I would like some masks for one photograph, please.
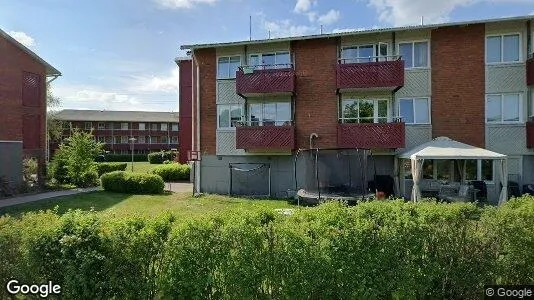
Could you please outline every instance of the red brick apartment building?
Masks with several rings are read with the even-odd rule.
[[[178,149],[179,145],[179,118],[178,113],[166,112],[124,111],[82,110],[61,110],[57,115],[57,119],[63,121],[63,138],[70,136],[71,128],[77,128],[86,131],[92,131],[96,139],[105,144],[104,148],[111,153],[120,154],[131,154],[132,149],[131,138],[135,139],[133,146],[134,153],[140,154],[167,150]],[[57,149],[58,143],[52,143],[51,149]]]
[[[0,177],[6,176],[11,182],[20,183],[22,179],[22,163],[23,157],[32,157],[38,159],[38,177],[41,184],[45,169],[46,129],[46,82],[48,77],[50,81],[61,75],[60,72],[29,49],[0,29],[0,100],[2,107],[0,111]]]
[[[192,149],[203,154],[197,166],[197,192],[257,194],[256,190],[269,186],[268,194],[277,197],[290,196],[299,185],[297,172],[295,155],[302,149],[368,149],[375,161],[365,170],[355,169],[352,175],[362,172],[394,176],[396,154],[442,136],[507,155],[510,179],[521,183],[534,183],[534,109],[533,100],[534,72],[533,47],[534,16],[520,17],[382,29],[296,37],[211,44],[185,45],[181,48],[190,51],[193,66],[186,66],[181,80],[192,80],[191,88],[193,129]],[[504,179],[499,178],[492,161],[474,160],[467,162],[466,179],[486,181],[489,201],[497,201],[491,194]],[[425,176],[438,180],[453,180],[458,174],[454,162],[430,161],[425,163]],[[409,197],[412,181],[404,162],[400,168],[400,194]],[[268,164],[268,173],[256,170]]]

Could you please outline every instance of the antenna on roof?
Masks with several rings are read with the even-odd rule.
[[[320,25],[320,33],[322,36],[323,32],[323,25]]]
[[[421,26],[425,25],[424,24],[424,16],[421,16]]]
[[[271,32],[272,31],[268,30],[268,39],[271,39]]]
[[[252,18],[250,14],[249,16],[249,40],[253,39],[252,38]]]

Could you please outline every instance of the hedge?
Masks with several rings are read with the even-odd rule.
[[[173,159],[173,153],[168,151],[166,152],[156,152],[148,154],[148,160],[150,163],[151,164],[163,164],[164,161],[172,161]]]
[[[110,162],[112,163],[107,162],[103,163],[96,163],[96,168],[99,176],[103,175],[104,173],[108,173],[114,171],[125,171],[127,166],[127,163],[122,163],[114,162],[116,163]]]
[[[131,154],[105,154],[104,157],[106,162],[131,162],[132,158]],[[133,159],[134,157],[134,162],[144,162],[148,161],[148,157],[147,154],[134,154]]]
[[[130,217],[121,219],[101,217],[93,212],[72,211],[60,216],[52,212],[30,213],[19,219],[0,217],[0,283],[16,277],[21,282],[38,283],[50,280],[61,285],[62,299],[301,299],[305,298],[318,299],[415,299],[419,298],[482,299],[485,284],[534,284],[534,197],[524,197],[510,202],[499,208],[479,208],[472,204],[405,203],[400,201],[375,201],[348,208],[338,204],[329,203],[313,209],[300,209],[289,217],[260,207],[253,211],[233,211],[184,222],[168,214],[150,218]],[[8,298],[5,289],[0,289],[0,298]]]
[[[165,182],[183,180],[190,180],[190,165],[183,165],[175,163],[171,164],[167,164],[159,166],[150,171],[154,174],[161,176]]]
[[[152,174],[132,173],[121,171],[115,171],[103,174],[100,178],[104,190],[114,192],[134,194],[158,194],[163,193],[164,185],[164,181],[160,176]]]

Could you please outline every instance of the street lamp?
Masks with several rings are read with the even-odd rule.
[[[133,174],[134,157],[134,142],[138,139],[133,138],[135,137],[130,137],[132,138],[129,138],[129,140],[131,143],[131,171]]]

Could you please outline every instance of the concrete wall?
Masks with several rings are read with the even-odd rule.
[[[15,184],[19,184],[22,182],[23,170],[23,165],[22,161],[23,155],[22,142],[18,141],[0,141],[0,177],[6,176],[8,180],[14,182]]]

